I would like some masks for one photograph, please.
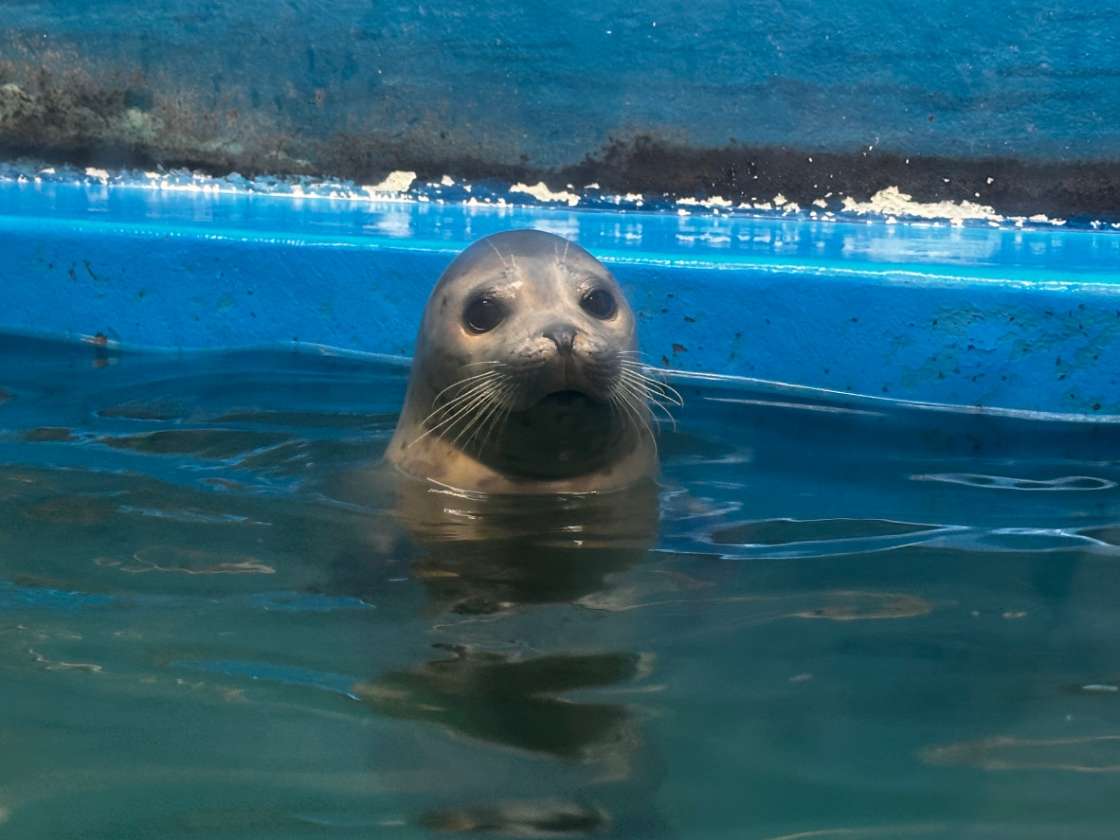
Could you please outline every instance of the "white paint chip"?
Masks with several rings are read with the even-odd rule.
[[[729,208],[733,206],[733,202],[720,196],[714,196],[707,199],[700,199],[693,197],[687,197],[679,199],[676,203],[679,206],[702,207],[707,208]]]
[[[574,207],[580,203],[580,196],[572,192],[566,191],[551,191],[543,181],[534,185],[530,185],[518,182],[509,188],[509,193],[520,193],[527,194],[543,202],[562,202]]]
[[[407,191],[415,180],[417,176],[415,172],[409,171],[396,170],[389,173],[383,181],[376,185],[363,187],[367,193],[398,193]]]
[[[848,212],[859,214],[873,214],[910,217],[926,219],[945,219],[958,224],[966,220],[980,220],[1003,221],[1004,217],[997,213],[992,207],[967,201],[956,203],[951,201],[931,202],[917,202],[909,195],[904,193],[895,185],[879,191],[869,201],[861,202],[846,196],[843,201],[843,209]]]

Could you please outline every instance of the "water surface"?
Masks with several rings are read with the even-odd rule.
[[[1112,838],[1120,760],[1120,577],[1120,432],[1109,426],[953,414],[874,402],[820,401],[804,394],[681,384],[688,405],[659,434],[665,474],[655,497],[527,503],[437,497],[454,516],[421,532],[372,469],[396,422],[406,371],[365,359],[285,352],[180,357],[131,355],[0,338],[0,834],[17,838],[425,837],[440,832],[486,835],[702,838]]]

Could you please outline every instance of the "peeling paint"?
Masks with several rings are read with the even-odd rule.
[[[367,193],[373,195],[381,193],[403,193],[408,191],[417,178],[416,172],[410,171],[393,171],[388,174],[383,181],[374,186],[368,186],[361,188]]]
[[[732,201],[717,195],[707,198],[685,197],[677,200],[677,205],[687,207],[696,207],[710,209],[721,209],[730,208],[734,205]]]
[[[509,187],[509,192],[526,194],[531,196],[539,201],[547,203],[555,202],[564,203],[571,207],[577,206],[580,202],[580,196],[572,192],[565,190],[556,191],[552,190],[542,181],[534,185],[530,185],[518,182]]]
[[[1005,217],[999,214],[991,207],[967,201],[918,202],[912,196],[902,192],[896,185],[881,190],[864,203],[849,197],[844,198],[842,207],[846,212],[863,215],[872,214],[894,217],[898,216],[912,218],[946,220],[959,225],[967,220],[981,220],[997,222],[1005,222]],[[1030,221],[1048,221],[1043,216]]]

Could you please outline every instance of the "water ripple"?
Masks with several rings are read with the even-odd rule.
[[[961,485],[985,489],[1045,492],[1097,491],[1115,488],[1117,483],[1108,479],[1082,475],[1066,476],[1045,480],[1030,479],[977,473],[932,473],[930,474],[914,474],[909,477],[914,481],[927,481]]]

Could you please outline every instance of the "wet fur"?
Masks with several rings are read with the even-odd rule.
[[[621,489],[656,476],[657,452],[650,407],[680,400],[676,392],[647,376],[637,356],[635,318],[613,276],[586,251],[558,236],[526,229],[494,235],[469,246],[444,272],[429,299],[420,329],[404,408],[386,459],[407,475],[462,490],[495,493],[601,492]],[[476,335],[463,324],[464,307],[481,292],[503,303],[509,314],[495,329]],[[580,297],[595,289],[609,291],[618,306],[612,318],[598,318],[581,309]],[[570,347],[553,337],[557,332],[572,335]]]

